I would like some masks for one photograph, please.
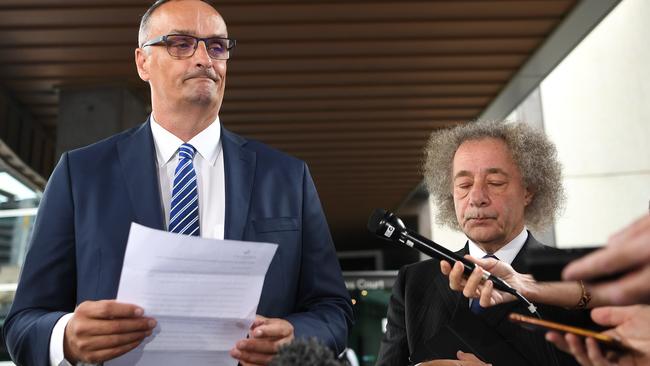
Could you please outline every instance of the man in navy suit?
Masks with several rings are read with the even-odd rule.
[[[4,325],[4,334],[12,358],[20,365],[63,365],[80,362],[99,363],[116,357],[136,347],[155,328],[156,320],[144,316],[140,306],[115,302],[129,228],[132,222],[163,230],[167,229],[174,211],[175,170],[179,160],[179,146],[191,146],[195,190],[191,193],[198,198],[198,208],[192,212],[201,227],[193,232],[203,237],[272,242],[279,245],[266,277],[256,318],[248,338],[234,344],[230,354],[243,365],[266,365],[281,346],[296,337],[316,337],[335,351],[343,351],[352,317],[350,300],[345,288],[327,224],[312,180],[305,163],[259,143],[245,140],[223,128],[218,118],[224,93],[227,61],[235,42],[229,38],[224,20],[210,4],[197,0],[170,1],[159,0],[142,17],[135,58],[139,76],[151,86],[152,112],[149,120],[140,126],[87,147],[63,154],[49,181],[42,200],[29,251],[24,264],[13,306]]]

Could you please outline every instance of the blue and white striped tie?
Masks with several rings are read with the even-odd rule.
[[[196,175],[193,164],[193,160],[196,150],[192,145],[185,143],[179,149],[179,162],[175,172],[172,193],[169,226],[170,232],[196,236],[200,236],[199,217],[199,207]]]

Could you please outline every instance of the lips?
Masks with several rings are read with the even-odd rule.
[[[196,73],[194,74],[190,74],[186,79],[186,80],[195,79],[208,79],[214,82],[216,82],[218,78],[217,77],[216,75],[212,75],[204,73]]]
[[[198,77],[192,77],[187,79],[187,80],[196,79],[209,80],[215,82],[216,82],[216,80],[210,77],[204,76],[200,76]]]
[[[479,217],[470,217],[466,218],[466,222],[472,222],[477,224],[481,224],[489,222],[496,219],[496,217],[490,216],[481,216]]]
[[[493,220],[493,218],[489,218],[485,217],[487,218],[472,218],[468,219],[468,221],[472,221],[481,223],[482,222],[486,222],[490,220]]]

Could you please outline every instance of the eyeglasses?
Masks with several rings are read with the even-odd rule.
[[[170,34],[157,37],[145,43],[142,48],[149,46],[165,45],[170,56],[180,59],[192,57],[198,47],[200,41],[203,41],[205,45],[210,58],[218,60],[225,60],[229,59],[229,54],[236,44],[236,40],[222,37],[218,37],[200,38],[189,35],[175,34]]]

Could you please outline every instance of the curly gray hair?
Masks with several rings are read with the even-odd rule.
[[[497,138],[505,142],[521,172],[524,187],[534,194],[531,202],[525,209],[525,222],[531,229],[540,230],[547,226],[562,209],[565,197],[562,183],[561,170],[555,147],[542,132],[535,130],[523,123],[508,123],[501,121],[475,121],[449,129],[437,131],[432,134],[425,148],[423,170],[426,185],[439,211],[437,218],[438,223],[460,230],[455,213],[454,201],[452,191],[452,167],[455,154],[459,146],[466,141],[487,138]]]

